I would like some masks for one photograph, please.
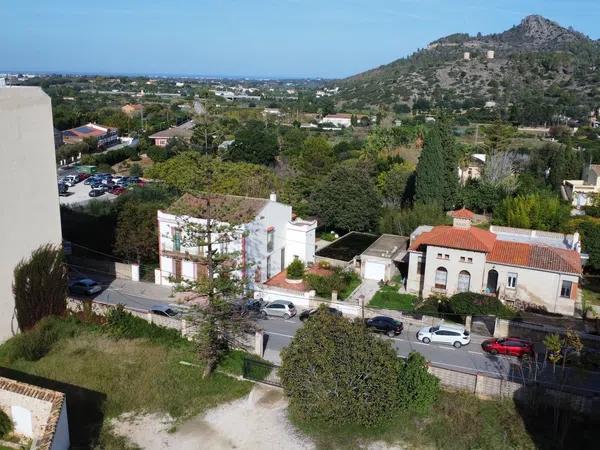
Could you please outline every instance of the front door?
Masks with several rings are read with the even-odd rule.
[[[179,280],[180,278],[181,280],[182,268],[182,261],[179,259],[174,259],[173,262],[173,270],[175,278]]]
[[[486,288],[486,293],[491,294],[496,294],[497,290],[498,276],[498,272],[493,269],[488,272],[488,276]]]

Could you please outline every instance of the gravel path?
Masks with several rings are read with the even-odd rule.
[[[256,385],[247,397],[209,410],[206,414],[195,417],[179,426],[174,432],[168,432],[173,426],[173,419],[167,415],[152,414],[144,415],[123,415],[112,423],[115,433],[127,436],[131,441],[144,449],[153,450],[175,449],[182,450],[196,450],[200,449],[223,450],[233,449],[242,450],[277,450],[281,449],[298,450],[315,449],[314,445],[308,438],[298,435],[288,421],[286,415],[287,402],[283,396],[281,390],[260,385]]]

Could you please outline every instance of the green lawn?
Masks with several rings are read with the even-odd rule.
[[[249,393],[251,386],[249,382],[238,381],[220,373],[216,373],[206,380],[202,379],[202,365],[198,360],[192,344],[182,339],[177,341],[165,333],[164,344],[160,343],[158,334],[151,339],[141,338],[119,338],[105,331],[103,326],[86,324],[72,320],[56,320],[52,326],[58,329],[59,338],[52,345],[48,353],[37,361],[29,361],[15,356],[19,337],[11,339],[0,347],[0,364],[9,370],[6,376],[13,374],[40,377],[38,381],[56,385],[67,394],[70,418],[75,424],[71,423],[73,444],[96,445],[100,448],[123,448],[122,440],[111,435],[106,424],[108,420],[128,411],[149,412],[165,412],[178,419],[190,417],[221,403],[232,401]],[[241,374],[241,358],[232,358],[223,370]],[[193,363],[198,366],[182,365],[181,361]]]
[[[408,294],[400,294],[397,287],[391,286],[382,286],[379,290],[373,297],[367,306],[374,308],[387,309],[406,311],[413,311],[418,298],[416,296]]]
[[[339,293],[339,298],[343,300],[347,299],[353,292],[361,283],[361,279],[357,275],[353,273],[350,281],[346,287]]]

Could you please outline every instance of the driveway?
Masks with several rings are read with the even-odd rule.
[[[358,303],[360,306],[360,297],[364,295],[364,304],[367,305],[372,298],[379,289],[379,282],[374,280],[369,280],[363,279],[361,284],[351,297],[350,296],[349,301],[353,301]]]

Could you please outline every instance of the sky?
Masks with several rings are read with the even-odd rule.
[[[296,78],[311,77],[336,78],[348,76],[381,65],[410,54],[442,36],[458,32],[487,34],[501,32],[517,24],[528,14],[540,14],[565,26],[571,26],[594,39],[599,39],[600,2],[596,0],[235,0],[106,0],[99,1],[45,0],[0,0],[0,72],[7,71],[102,74],[156,74]]]

